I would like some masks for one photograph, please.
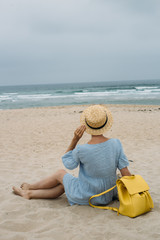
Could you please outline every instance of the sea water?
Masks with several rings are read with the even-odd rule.
[[[91,104],[125,104],[160,105],[160,80],[144,80],[142,81],[123,81],[103,82],[83,83],[53,84],[33,85],[11,86],[0,86],[0,109],[15,109],[35,107],[58,106],[68,105]]]

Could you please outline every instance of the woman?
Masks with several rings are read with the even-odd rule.
[[[116,170],[119,169],[122,175],[131,175],[127,167],[129,165],[128,160],[125,155],[121,144],[118,139],[109,139],[102,134],[111,128],[113,121],[112,115],[106,107],[99,105],[93,105],[84,110],[81,116],[81,126],[74,131],[74,136],[71,143],[62,159],[64,166],[69,169],[73,169],[79,166],[79,175],[77,178],[68,173],[64,169],[59,170],[53,175],[45,179],[33,184],[23,183],[20,188],[13,187],[13,192],[27,199],[50,198],[57,198],[65,192],[70,205],[77,204],[84,205],[88,205],[89,198],[94,195],[104,191],[110,188],[116,184]],[[93,204],[107,204],[117,196],[117,190],[114,190],[100,197],[92,199]],[[77,145],[78,142],[85,131],[91,135],[91,139],[87,144]]]

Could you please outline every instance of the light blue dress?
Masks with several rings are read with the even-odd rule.
[[[79,145],[73,150],[66,153],[62,158],[63,163],[66,168],[71,170],[79,166],[79,174],[78,178],[75,177],[68,173],[64,175],[63,182],[67,198],[70,205],[76,204],[83,205],[88,205],[89,198],[93,195],[100,193],[110,188],[116,184],[117,177],[116,174],[117,167],[120,171],[120,169],[127,167],[129,164],[128,160],[124,153],[120,140],[116,139],[110,139],[102,143],[96,144],[87,144]],[[100,197],[92,199],[92,203],[97,205],[102,204],[107,204],[112,201],[113,197],[117,196],[117,191],[115,188],[114,190]]]

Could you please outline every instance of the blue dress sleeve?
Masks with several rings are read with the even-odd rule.
[[[120,150],[119,154],[118,165],[118,169],[120,170],[128,166],[129,164],[129,162],[123,150],[123,148],[121,142],[119,141]]]
[[[62,161],[64,165],[67,169],[73,170],[73,169],[77,168],[80,162],[78,155],[78,145],[74,150],[70,151],[63,155],[65,156],[62,157]]]

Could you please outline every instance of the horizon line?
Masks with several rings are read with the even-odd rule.
[[[33,83],[25,84],[27,83],[21,84],[17,84],[11,85],[13,84],[1,85],[0,83],[0,87],[12,87],[16,86],[14,87],[19,86],[32,86],[43,85],[41,86],[46,85],[58,85],[69,84],[67,85],[74,84],[78,84],[82,83],[81,84],[95,83],[99,84],[97,83],[105,83],[120,82],[134,82],[132,81],[136,82],[149,81],[160,81],[160,78],[156,79],[146,79],[130,80],[114,80],[110,81],[112,80],[108,81],[93,81],[83,82],[85,81],[77,82],[68,82],[52,83],[35,83],[31,84]]]

